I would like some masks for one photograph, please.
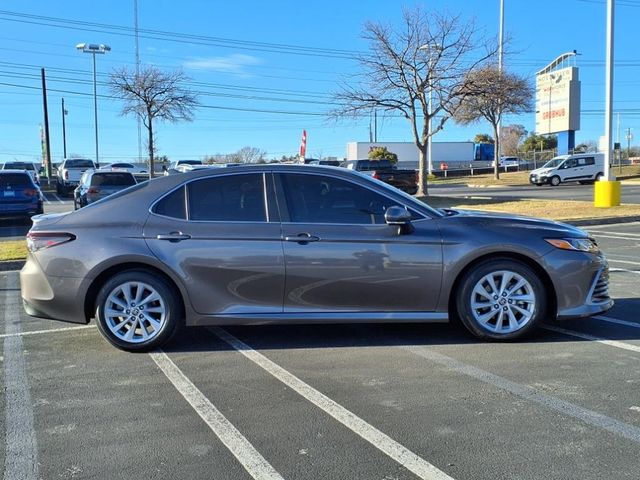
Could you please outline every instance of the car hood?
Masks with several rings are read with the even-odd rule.
[[[530,174],[534,174],[539,175],[547,174],[551,171],[555,169],[553,168],[539,168],[531,171]]]
[[[523,229],[529,229],[543,235],[552,235],[560,237],[573,238],[585,238],[589,237],[587,232],[579,228],[563,223],[551,220],[504,213],[483,211],[450,209],[444,210],[450,218],[457,218],[461,221],[472,223],[483,223],[485,228],[490,227],[505,229],[510,229],[514,228]]]

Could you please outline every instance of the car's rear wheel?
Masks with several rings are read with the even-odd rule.
[[[544,285],[535,271],[525,264],[511,259],[497,259],[480,263],[469,271],[462,280],[456,299],[456,308],[460,319],[467,329],[478,338],[496,340],[510,340],[524,335],[534,329],[544,316],[547,309],[547,296]]]
[[[181,311],[179,301],[174,292],[162,278],[144,271],[134,270],[118,274],[107,281],[98,294],[96,304],[96,316],[98,328],[102,334],[112,345],[127,351],[145,351],[160,347],[170,339],[179,324]]]
[[[558,186],[561,182],[561,180],[559,176],[552,176],[549,181],[550,184],[555,187],[556,186]]]

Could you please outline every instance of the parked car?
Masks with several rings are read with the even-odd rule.
[[[417,174],[415,170],[405,170],[397,169],[395,165],[388,160],[350,160],[342,163],[341,166],[351,170],[362,172],[376,179],[393,186],[411,195],[417,193],[418,189],[417,183],[418,179]]]
[[[506,156],[508,157],[502,157],[499,162],[499,167],[504,167],[509,168],[514,167],[518,168],[522,166],[526,166],[527,162],[517,157],[512,157]],[[491,161],[491,167],[495,167],[495,161]]]
[[[563,155],[554,158],[546,163],[540,168],[531,171],[529,179],[530,183],[539,186],[546,184],[557,186],[565,182],[573,182],[577,181],[581,184],[590,184],[600,179],[604,173],[604,154],[600,153],[589,153],[585,154]]]
[[[1,169],[0,172],[0,218],[13,217],[19,217],[28,219],[35,215],[43,213],[43,197],[39,187],[35,183],[32,176],[25,169],[17,170]]]
[[[96,166],[92,160],[86,159],[65,159],[59,166],[57,171],[56,190],[59,195],[64,195],[74,190],[78,185],[81,177],[84,172],[89,169],[96,169]]]
[[[203,165],[203,162],[200,160],[178,160],[170,163],[168,168],[164,171],[164,175],[170,175],[178,173],[184,173],[186,167],[194,165]]]
[[[114,163],[103,165],[98,170],[122,171],[126,171],[133,174],[147,174],[149,169],[138,167],[130,163],[118,162],[119,163]]]
[[[85,208],[65,214],[39,216],[27,236],[29,255],[20,275],[24,308],[29,315],[86,324],[95,315],[101,334],[114,346],[127,350],[148,350],[166,343],[180,324],[195,325],[343,322],[443,322],[458,317],[472,333],[482,339],[511,340],[531,332],[540,322],[603,313],[614,304],[608,293],[608,263],[592,238],[583,230],[556,222],[503,214],[434,209],[393,187],[346,169],[295,165],[263,165],[194,171],[141,183]]]
[[[103,171],[99,169],[85,171],[82,176],[79,185],[74,191],[74,209],[79,209],[129,187],[136,184],[136,180],[132,173],[124,171]]]
[[[2,164],[1,169],[12,170],[25,170],[31,175],[33,180],[35,184],[40,185],[40,179],[37,166],[32,162],[9,161]]]

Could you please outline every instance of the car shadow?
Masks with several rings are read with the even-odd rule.
[[[354,348],[361,347],[464,345],[483,344],[489,347],[493,344],[476,338],[457,322],[446,324],[423,324],[415,323],[292,325],[224,326],[223,330],[257,350]],[[591,318],[565,321],[551,321],[543,323],[540,328],[523,338],[508,343],[515,344],[537,344],[579,342],[591,342],[590,338],[581,338],[545,328],[546,326],[559,328],[593,337],[611,340],[627,341],[640,340],[640,322],[637,327],[616,324]],[[163,349],[169,353],[226,351],[234,348],[215,334],[216,327],[183,328]],[[620,311],[637,311],[640,306],[640,299],[636,298],[616,299]],[[622,316],[617,314],[614,318],[631,322],[634,316],[629,314]]]

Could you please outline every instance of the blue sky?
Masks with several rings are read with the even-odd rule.
[[[455,0],[408,3],[391,0],[353,2],[329,0],[305,2],[293,1],[139,0],[139,28],[219,38],[215,44],[182,37],[180,42],[140,37],[141,62],[169,69],[181,68],[197,84],[191,88],[206,93],[199,98],[204,107],[197,110],[193,123],[157,125],[159,153],[174,159],[233,152],[248,144],[266,150],[270,158],[296,154],[303,127],[308,131],[308,156],[345,156],[347,141],[368,141],[369,121],[334,123],[323,118],[339,81],[358,71],[354,60],[328,55],[298,55],[256,46],[253,42],[362,52],[367,48],[360,36],[363,23],[368,20],[398,24],[403,6],[423,5],[427,9],[445,10],[474,18],[487,36],[497,37],[499,0]],[[45,66],[48,78],[52,158],[62,158],[61,98],[65,97],[68,153],[94,157],[91,57],[74,50],[78,42],[108,43],[113,51],[98,58],[99,83],[114,68],[134,64],[134,40],[128,31],[93,27],[86,22],[133,27],[133,0],[116,0],[109,2],[25,0],[4,0],[0,18],[0,160],[39,158],[39,126],[43,119],[39,69]],[[505,26],[514,53],[506,59],[506,68],[529,76],[565,51],[577,50],[582,84],[582,126],[576,141],[597,140],[604,128],[605,0],[540,0],[532,2],[505,0]],[[640,60],[635,40],[640,11],[640,0],[618,0],[616,14],[615,110],[621,112],[621,130],[631,127],[640,137]],[[117,99],[99,98],[100,150],[102,160],[130,159],[138,154],[136,119],[119,116],[121,105]],[[409,126],[400,118],[379,120],[379,141],[411,141]],[[450,121],[434,140],[452,141],[472,139],[475,133],[491,131],[485,124],[462,128]],[[534,128],[534,114],[508,118],[505,123],[522,123],[529,131]],[[17,17],[16,13],[78,21],[61,29],[49,18]],[[290,114],[252,112],[244,110],[284,110]],[[99,84],[97,93],[108,95],[106,88]]]

